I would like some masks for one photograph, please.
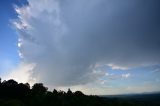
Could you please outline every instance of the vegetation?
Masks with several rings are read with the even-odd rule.
[[[9,79],[11,80],[1,82],[1,79],[0,82],[0,106],[160,106],[160,103],[158,102],[138,101],[133,99],[111,98],[102,97],[90,95],[91,96],[83,94],[81,91],[72,92],[69,88],[67,92],[61,91],[62,90],[58,91],[55,88],[52,92],[50,91],[45,87],[44,87],[42,83],[38,83],[34,84],[31,88],[30,85],[28,83],[22,84],[24,83],[19,83],[13,80],[13,79]]]

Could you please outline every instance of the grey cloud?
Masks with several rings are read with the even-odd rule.
[[[33,77],[35,77],[40,81],[44,82],[48,84],[52,84],[61,86],[70,85],[83,84],[91,82],[102,76],[101,74],[94,73],[95,65],[98,64],[114,64],[118,66],[127,67],[132,67],[144,65],[151,65],[160,63],[160,48],[159,50],[160,42],[160,13],[159,15],[160,6],[159,8],[160,2],[157,0],[136,0],[132,1],[126,0],[121,1],[117,0],[74,0],[52,0],[54,1],[46,0],[45,5],[41,5],[45,2],[42,0],[38,2],[40,5],[36,7],[34,0],[28,0],[30,6],[27,7],[31,9],[23,8],[24,13],[18,13],[23,18],[18,21],[27,22],[28,27],[24,29],[17,29],[20,33],[20,37],[23,41],[20,50],[23,55],[23,61],[30,63],[36,63],[36,68],[35,66]],[[22,7],[18,10],[22,11]]]

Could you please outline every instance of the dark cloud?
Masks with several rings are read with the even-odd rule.
[[[126,0],[121,1],[117,0],[112,1],[110,0],[66,0],[44,1],[42,0],[38,2],[38,7],[34,0],[29,0],[29,6],[22,8],[16,9],[20,11],[19,13],[21,24],[16,25],[20,33],[20,39],[22,40],[20,50],[23,55],[23,60],[28,63],[35,63],[36,65],[34,71],[33,76],[39,80],[50,84],[61,85],[59,86],[70,85],[83,84],[94,81],[98,78],[102,76],[102,74],[96,72],[95,67],[98,64],[113,64],[117,66],[124,67],[135,67],[145,65],[152,65],[160,63],[160,48],[159,50],[160,42],[160,13],[159,15],[160,6],[159,8],[160,2],[157,0],[136,0],[132,1]],[[19,29],[18,25],[22,26]],[[24,29],[24,23],[26,26]]]

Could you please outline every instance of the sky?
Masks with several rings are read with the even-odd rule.
[[[132,0],[134,1],[126,0],[67,0],[1,0],[0,3],[0,71],[0,76],[3,80],[12,78],[20,82],[28,82],[32,84],[36,82],[41,82],[52,90],[53,88],[65,90],[69,88],[74,91],[76,90],[80,90],[87,94],[94,94],[101,95],[138,93],[151,92],[160,92],[160,10],[160,0]]]
[[[1,59],[0,64],[0,75],[1,77],[7,73],[8,73],[7,71],[12,69],[15,65],[19,64],[20,59],[19,58],[17,50],[18,51],[17,43],[19,42],[17,41],[18,37],[17,34],[13,27],[11,23],[11,20],[16,18],[17,16],[16,11],[15,13],[13,5],[16,4],[20,6],[22,4],[19,1],[15,0],[1,0],[0,3],[0,15],[1,13],[0,20],[0,61]]]

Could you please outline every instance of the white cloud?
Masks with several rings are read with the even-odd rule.
[[[128,78],[132,75],[129,73],[125,74],[122,74],[122,78]]]
[[[112,68],[112,70],[128,70],[129,68],[128,67],[120,66],[112,64],[108,64],[106,65]]]
[[[33,80],[30,76],[32,73],[32,71],[35,66],[35,64],[29,64],[21,63],[19,66],[11,70],[9,74],[5,76],[4,77],[5,80],[12,79],[16,80],[16,81],[24,83],[29,82],[30,84],[34,84],[32,83],[36,82],[34,78]]]
[[[23,58],[23,62],[28,64],[32,63],[36,64],[32,71],[31,78],[36,78],[37,81],[44,82],[45,84],[57,86],[69,86],[85,84],[93,82],[97,80],[104,75],[105,77],[105,72],[102,71],[100,72],[96,70],[97,64],[107,65],[114,69],[126,70],[135,66],[137,67],[146,64],[151,65],[160,63],[160,58],[159,39],[159,32],[154,30],[158,28],[151,23],[157,19],[147,14],[156,14],[160,12],[158,11],[150,12],[150,10],[154,10],[154,7],[151,7],[149,2],[147,2],[145,7],[142,5],[139,8],[140,0],[131,1],[119,2],[119,0],[114,1],[104,0],[93,0],[92,2],[85,0],[39,0],[38,2],[34,0],[28,0],[29,5],[20,8],[16,7],[16,10],[18,14],[18,19],[14,23],[17,30],[19,34],[19,50],[20,51],[19,55]],[[131,75],[130,74],[126,74],[121,76],[127,78]],[[152,32],[158,32],[156,33],[150,33]],[[155,26],[151,28],[150,26]],[[152,34],[152,40],[151,37]]]
[[[111,75],[109,73],[105,73],[106,77],[107,76]]]

